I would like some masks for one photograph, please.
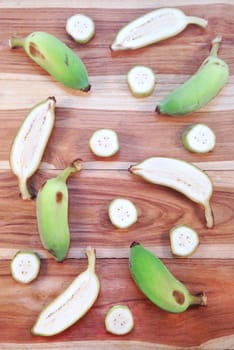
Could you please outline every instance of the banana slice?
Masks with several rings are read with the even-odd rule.
[[[55,123],[55,105],[56,101],[54,97],[50,97],[33,107],[22,123],[14,139],[10,152],[10,165],[13,172],[18,178],[20,192],[22,199],[30,199],[32,196],[28,189],[27,182],[30,177],[35,173],[39,166]]]
[[[115,198],[110,204],[108,208],[108,213],[110,220],[114,226],[121,229],[125,229],[131,226],[137,221],[138,217],[138,212],[133,202],[128,199],[124,198]]]
[[[112,156],[118,152],[119,148],[119,142],[117,133],[113,130],[111,129],[107,129],[103,128],[105,129],[99,129],[94,132],[91,137],[89,141],[89,145],[91,150],[96,156],[103,157],[108,157]]]
[[[190,151],[192,152],[199,153],[206,153],[214,149],[216,142],[216,138],[215,134],[211,128],[204,124],[198,123],[199,124],[194,124],[186,128],[182,136],[182,142],[185,148]]]
[[[186,16],[181,10],[174,8],[161,8],[149,12],[137,18],[121,28],[111,45],[111,49],[112,51],[141,48],[151,44],[174,36],[178,34],[184,30],[189,24],[195,24],[203,28],[207,26],[208,22],[206,20],[199,17],[191,16]]]
[[[95,24],[93,20],[88,16],[79,13],[72,16],[67,19],[66,28],[67,33],[77,42],[81,44],[83,44],[87,43],[92,39],[95,34]]]
[[[10,268],[11,270],[11,274],[14,280],[21,283],[26,284],[30,283],[31,282],[37,278],[40,270],[40,259],[36,252],[29,251],[18,251],[12,259]]]
[[[137,164],[130,166],[129,171],[132,173],[140,176],[146,180],[152,183],[169,187],[182,193],[196,203],[200,204],[204,207],[205,211],[206,224],[208,228],[213,227],[214,223],[212,210],[210,204],[210,200],[213,190],[212,182],[206,173],[197,167],[190,163],[182,160],[166,157],[151,157]]]
[[[112,307],[108,310],[108,311],[105,318],[105,327],[108,332],[117,335],[124,335],[129,333],[133,330],[134,326],[134,321],[132,313],[128,306],[124,305],[116,305]]]
[[[151,95],[154,89],[156,82],[156,77],[153,71],[149,67],[143,66],[134,66],[128,73],[127,77],[128,85],[133,96],[138,97],[145,97]]]
[[[179,225],[175,227],[173,227],[170,231],[170,237],[171,249],[173,254],[178,256],[185,257],[190,255],[194,252],[197,247],[199,243],[199,237],[196,231],[194,230],[190,227],[186,225]]]

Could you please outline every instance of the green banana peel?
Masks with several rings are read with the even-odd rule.
[[[14,37],[10,38],[10,48],[23,47],[29,57],[63,85],[77,90],[81,90],[85,92],[89,91],[91,87],[88,76],[87,70],[82,60],[66,45],[56,37],[46,32],[34,32],[23,38]]]
[[[186,81],[167,96],[164,99],[156,108],[156,112],[160,114],[174,116],[183,116],[196,111],[207,104],[216,97],[226,84],[229,76],[229,68],[227,64],[217,56],[217,54],[222,38],[218,36],[212,41],[212,48],[208,57],[203,62],[197,72]]]
[[[188,290],[184,284],[183,284],[177,279],[172,274],[160,259],[137,242],[133,242],[130,247],[129,266],[131,275],[136,284],[143,293],[151,302],[167,312],[176,313],[181,313],[188,309],[189,306],[194,305],[207,305],[207,297],[203,292],[193,296]]]

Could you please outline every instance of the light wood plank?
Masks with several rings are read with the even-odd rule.
[[[111,8],[129,9],[142,8],[147,8],[152,9],[160,7],[165,7],[165,0],[158,0],[156,5],[153,0],[144,0],[139,3],[139,2],[135,0],[121,1],[116,0],[112,1],[104,0],[100,3],[96,0],[80,0],[79,3],[79,8],[104,8],[102,9]],[[1,0],[0,4],[0,8],[57,8],[64,8],[62,7],[71,8],[76,8],[78,3],[74,0],[66,0],[66,5],[58,0],[52,0],[48,1],[44,0],[12,0],[8,1],[6,0]],[[167,6],[172,6],[205,5],[209,5],[218,4],[221,2],[219,0],[213,1],[215,0],[167,0]],[[221,4],[233,5],[232,0],[223,0]]]
[[[4,73],[0,73],[0,84],[4,85],[4,89],[1,93],[2,101],[0,108],[1,110],[12,109],[21,109],[30,108],[35,104],[51,95],[55,96],[57,100],[57,106],[61,108],[71,108],[119,111],[131,111],[154,112],[156,106],[166,95],[177,87],[188,78],[188,76],[158,75],[158,84],[153,94],[147,98],[141,99],[137,99],[131,95],[126,82],[126,76],[91,76],[90,79],[92,89],[90,93],[73,92],[75,91],[65,88],[48,76]],[[227,85],[216,99],[198,112],[210,112],[231,111],[234,105],[230,103],[230,97],[234,92],[234,80],[232,76]],[[108,105],[107,101],[112,101]]]

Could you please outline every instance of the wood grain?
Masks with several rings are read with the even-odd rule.
[[[115,303],[126,304],[131,308],[135,319],[135,327],[133,333],[123,337],[123,340],[131,340],[163,344],[166,337],[168,345],[181,346],[191,346],[198,345],[197,338],[201,344],[208,340],[208,334],[215,334],[216,338],[229,335],[232,330],[232,321],[234,298],[231,292],[232,282],[229,277],[232,272],[229,260],[223,260],[221,265],[211,260],[196,260],[193,264],[187,259],[164,259],[163,261],[180,280],[187,283],[186,284],[193,294],[205,289],[210,302],[207,307],[191,308],[186,312],[180,315],[166,313],[152,305],[150,301],[146,300],[129,277],[128,263],[126,259],[119,260],[117,265],[114,259],[98,260],[97,272],[100,276],[102,289],[97,302],[88,315],[81,319],[78,324],[57,336],[53,337],[52,342],[58,342],[87,339],[105,340],[109,341],[116,340],[115,336],[106,333],[103,322],[106,313],[109,307]],[[70,259],[64,262],[59,270],[56,261],[43,261],[39,279],[31,285],[23,287],[14,282],[7,272],[9,268],[9,261],[5,262],[1,268],[2,280],[8,291],[7,296],[1,288],[0,295],[2,303],[1,312],[9,315],[5,317],[4,324],[5,333],[0,336],[3,343],[11,341],[11,329],[21,330],[15,334],[15,341],[19,342],[24,338],[24,343],[41,342],[45,343],[45,339],[31,336],[28,331],[32,325],[41,309],[45,305],[56,296],[58,292],[67,286],[74,276],[85,268],[87,262],[83,259],[78,260]],[[225,314],[226,321],[225,325],[221,321]],[[214,315],[216,315],[216,322],[212,322]],[[220,299],[215,297],[220,294]],[[216,282],[222,280],[222,284]],[[202,274],[197,272],[202,270]]]
[[[122,25],[152,9],[165,6],[165,1],[135,0],[119,1],[75,0],[19,0],[0,0],[0,126],[0,322],[3,326],[0,341],[0,350],[45,349],[79,349],[190,350],[221,350],[234,348],[234,300],[233,296],[234,246],[234,159],[233,155],[234,143],[233,121],[234,109],[234,39],[233,0],[218,1],[206,0],[167,0],[166,6],[181,8],[186,14],[207,18],[209,25],[205,30],[191,25],[178,36],[136,51],[112,53],[108,47]],[[69,199],[69,219],[71,235],[71,246],[66,260],[59,265],[41,245],[37,229],[34,200],[23,202],[19,196],[17,180],[10,170],[9,153],[13,139],[20,125],[31,107],[49,96],[56,96],[56,122],[40,168],[29,181],[32,191],[36,193],[45,180],[55,175],[77,157],[83,159],[83,170],[68,179]],[[136,239],[160,257],[174,274],[194,293],[204,290],[208,297],[208,307],[190,308],[181,315],[169,314],[159,309],[148,301],[137,288],[131,279],[128,268],[129,245]],[[97,256],[97,271],[101,281],[101,292],[96,304],[80,322],[58,336],[50,338],[35,337],[30,334],[30,329],[42,307],[60,292],[78,274],[86,267],[85,250],[88,244],[96,248]],[[147,183],[128,172],[129,165],[151,156],[173,156],[196,164],[211,177],[214,187],[211,203],[215,218],[215,228],[206,229],[203,209],[173,190]],[[218,54],[229,64],[230,76],[225,87],[215,99],[202,109],[183,118],[160,116],[155,112],[155,107],[163,97],[193,74],[209,52],[211,40],[219,34],[224,37]],[[22,36],[37,30],[44,30],[56,35],[76,52],[86,64],[93,90],[86,94],[63,87],[28,58],[22,49],[9,49],[8,40],[13,35]],[[17,250],[26,248],[32,249],[40,254],[42,263],[39,279],[27,286],[18,285],[10,276],[10,261]],[[214,130],[217,140],[215,150],[205,155],[192,154],[184,149],[181,142],[182,131],[189,125],[196,122],[206,123]],[[172,256],[170,249],[169,229],[179,223],[187,224],[196,229],[200,237],[200,246],[190,258],[179,259]],[[151,67],[157,75],[157,84],[152,96],[142,99],[136,99],[130,94],[125,76],[132,65],[145,64]],[[135,320],[134,332],[121,338],[110,335],[104,330],[104,318],[108,308],[117,303],[126,303],[132,309]],[[116,230],[111,224],[107,215],[108,204],[116,196],[129,197],[136,205],[140,213],[138,222],[127,231]],[[89,138],[96,129],[109,126],[119,132],[120,152],[106,161],[92,155],[88,145]],[[65,32],[66,19],[77,11],[92,16],[96,24],[96,36],[85,46],[75,44]]]

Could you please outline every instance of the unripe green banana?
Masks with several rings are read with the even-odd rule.
[[[64,169],[57,177],[47,180],[38,192],[36,206],[38,229],[42,244],[55,258],[59,262],[63,261],[67,254],[70,244],[70,234],[68,220],[68,191],[66,181],[70,174],[81,169],[81,161],[75,160],[72,165]]]
[[[54,36],[45,32],[34,32],[23,38],[12,37],[10,40],[10,44],[11,48],[19,47],[23,47],[28,56],[57,80],[61,82],[64,85],[74,89],[85,91],[89,91],[91,87],[89,81],[87,71],[85,66],[81,59],[67,46],[64,43]]]
[[[209,56],[205,59],[200,67],[195,74],[184,83],[171,93],[156,107],[156,111],[161,114],[176,116],[181,116],[195,111],[206,105],[208,103],[220,92],[227,82],[229,74],[229,67],[224,61],[217,57],[218,48],[221,41],[221,37],[216,37],[212,43],[212,48]]]
[[[136,284],[148,299],[163,310],[173,313],[179,313],[183,312],[191,305],[207,305],[207,297],[203,292],[196,295],[192,295],[185,286],[185,285],[175,278],[160,259],[148,250],[138,243],[133,242],[130,248],[129,266],[131,274]]]

